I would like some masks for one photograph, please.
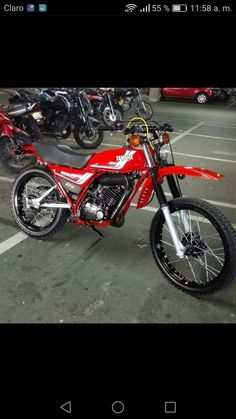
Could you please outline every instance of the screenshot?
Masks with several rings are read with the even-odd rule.
[[[234,363],[236,326],[236,81],[234,59],[236,5],[231,1],[217,1],[180,4],[162,1],[158,4],[141,2],[57,2],[49,0],[44,3],[17,0],[13,2],[0,1],[0,16],[2,40],[0,91],[0,319],[1,399],[0,414],[2,418],[122,418],[165,419],[235,417]]]

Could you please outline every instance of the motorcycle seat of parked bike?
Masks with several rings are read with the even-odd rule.
[[[79,151],[71,149],[68,145],[61,145],[47,144],[40,142],[33,144],[36,151],[46,162],[63,166],[67,166],[80,169],[84,167],[89,160],[95,153],[82,153]]]
[[[11,103],[7,105],[4,106],[4,111],[7,113],[13,112],[18,110],[20,111],[26,108],[28,104],[28,102],[24,101],[23,103],[23,101],[19,103]]]

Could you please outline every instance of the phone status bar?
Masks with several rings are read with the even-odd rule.
[[[148,16],[185,16],[183,15],[192,16],[208,15],[215,16],[228,16],[236,14],[234,10],[235,6],[229,0],[228,4],[223,4],[219,2],[214,4],[184,4],[170,3],[166,2],[165,4],[139,3],[122,3],[124,4],[111,3],[109,6],[101,2],[92,5],[87,3],[75,2],[69,4],[65,4],[47,1],[47,3],[35,2],[31,3],[25,2],[3,3],[0,6],[0,16],[7,16],[24,15],[31,16],[104,16],[137,17]]]

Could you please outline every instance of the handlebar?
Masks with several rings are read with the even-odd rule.
[[[145,125],[134,125],[129,128],[125,127],[122,123],[114,123],[113,126],[101,126],[100,125],[99,130],[104,131],[113,131],[111,132],[119,131],[123,131],[124,136],[125,135],[139,133],[139,134],[143,133],[144,134],[146,133],[146,129]],[[162,124],[157,123],[153,124],[149,124],[148,126],[149,132],[159,131],[172,132],[173,128],[170,124],[166,123]]]
[[[173,132],[173,128],[170,124],[166,123],[165,123],[162,125],[158,123],[154,123],[156,124],[148,124],[148,128],[150,132],[158,130],[168,132]],[[132,134],[140,132],[146,132],[146,128],[145,125],[134,125],[130,128],[126,128],[125,127],[124,134],[129,135],[127,134]]]

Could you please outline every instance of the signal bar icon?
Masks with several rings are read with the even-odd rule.
[[[148,6],[147,4],[144,8],[140,9],[140,12],[150,12],[151,11],[151,7],[149,3]]]

